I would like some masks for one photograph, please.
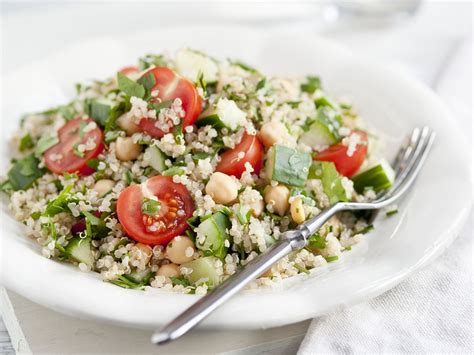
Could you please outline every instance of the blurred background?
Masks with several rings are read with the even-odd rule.
[[[187,25],[208,26],[246,26],[267,31],[275,30],[293,32],[303,36],[322,35],[342,44],[354,51],[377,59],[403,70],[428,85],[448,104],[472,145],[472,31],[473,5],[471,1],[386,0],[257,1],[38,1],[1,1],[1,71],[2,75],[45,57],[53,52],[89,39],[105,36],[123,36],[162,27]],[[457,243],[459,248],[463,249],[472,277],[472,222],[462,233]],[[13,349],[0,319],[0,353],[9,353]],[[300,349],[301,353],[306,353],[312,342],[308,339]],[[391,316],[390,303],[385,302],[384,311],[385,316]],[[437,327],[433,320],[425,319],[426,327]],[[437,263],[452,263],[448,254]],[[388,293],[397,300],[397,288]],[[472,289],[466,291],[466,298],[472,299]],[[407,281],[416,284],[416,275]],[[430,302],[436,303],[436,296],[431,296]],[[245,48],[242,48],[241,58],[245,58]],[[435,265],[430,265],[432,271],[437,272]],[[447,309],[445,317],[449,320],[450,315]],[[413,302],[425,303],[422,298]],[[378,298],[388,300],[390,295]],[[190,44],[194,34],[190,33]],[[83,53],[88,57],[94,53]]]

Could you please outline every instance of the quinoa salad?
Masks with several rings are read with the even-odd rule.
[[[350,103],[327,95],[318,76],[295,78],[267,76],[259,70],[236,60],[218,60],[200,51],[184,48],[171,55],[147,55],[139,59],[138,64],[111,72],[111,78],[76,84],[77,95],[70,103],[38,113],[25,115],[12,141],[14,153],[9,170],[1,180],[1,190],[9,196],[9,207],[14,218],[24,224],[26,234],[37,241],[43,256],[73,264],[84,272],[97,272],[106,281],[125,288],[143,289],[156,288],[187,293],[204,294],[223,281],[278,240],[284,232],[317,215],[324,209],[340,201],[368,201],[374,199],[377,193],[392,186],[394,171],[375,151],[381,140],[362,122]],[[309,274],[311,270],[339,260],[374,227],[362,215],[346,212],[332,217],[317,233],[310,237],[308,246],[282,259],[251,284],[251,288],[272,285],[297,274]],[[386,215],[396,213],[393,207]]]

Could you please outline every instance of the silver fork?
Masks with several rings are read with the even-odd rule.
[[[341,211],[370,210],[377,210],[392,204],[408,191],[418,174],[429,152],[436,134],[428,127],[414,129],[406,144],[399,150],[394,164],[396,175],[395,182],[390,190],[379,194],[373,202],[339,202],[324,210],[320,214],[300,225],[296,229],[283,233],[279,241],[273,245],[262,254],[251,261],[211,292],[200,299],[168,324],[153,334],[150,341],[155,344],[163,344],[180,337],[199,323],[221,305],[252,281],[262,274],[280,259],[292,252],[303,248],[307,245],[309,237],[318,231],[324,223],[328,221],[330,217]]]

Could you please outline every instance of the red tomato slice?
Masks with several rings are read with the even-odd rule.
[[[252,135],[245,133],[242,138],[241,142],[235,146],[235,148],[225,151],[221,156],[221,160],[217,166],[216,171],[220,172],[240,178],[245,169],[245,163],[249,162],[254,169],[255,174],[259,173],[263,163],[264,149],[262,144],[256,135]]]
[[[87,161],[95,158],[104,150],[103,137],[103,133],[101,129],[97,127],[87,132],[81,131],[87,124],[94,121],[89,118],[85,119],[78,117],[66,123],[58,132],[59,143],[48,149],[44,154],[46,167],[51,171],[57,174],[62,174],[66,172],[71,173],[78,173],[82,175],[89,175],[96,171],[87,165]],[[82,156],[79,156],[75,148],[80,144],[85,144],[91,140],[95,143],[95,147],[89,150],[83,152]]]
[[[187,79],[180,76],[171,69],[164,67],[155,67],[143,73],[143,76],[153,73],[156,83],[152,90],[158,90],[158,96],[162,101],[173,100],[177,98],[181,98],[183,110],[185,111],[185,116],[183,122],[183,128],[192,124],[196,121],[202,110],[202,100],[198,93],[194,84]],[[164,135],[163,131],[155,126],[155,121],[144,117],[139,123],[139,125],[143,131],[154,137],[160,138]]]
[[[139,72],[139,68],[135,66],[128,66],[123,68],[119,71],[119,72],[127,76],[133,74],[137,73]]]
[[[368,140],[367,133],[363,131],[358,130],[352,132],[351,135],[355,134],[359,135],[361,143],[357,144],[355,151],[351,156],[348,156],[348,147],[341,143],[336,144],[317,154],[315,160],[324,161],[330,161],[334,163],[336,168],[339,173],[345,176],[350,177],[354,175],[357,172],[364,161],[368,150]]]
[[[184,185],[172,182],[172,177],[162,176],[154,176],[142,184],[129,186],[121,192],[118,199],[116,209],[119,221],[127,234],[136,241],[149,245],[165,245],[176,236],[181,234],[188,228],[187,219],[192,216],[194,209],[194,202],[188,190]],[[144,198],[151,195],[156,196],[161,204],[160,210],[156,216],[149,216],[142,213],[142,206]]]

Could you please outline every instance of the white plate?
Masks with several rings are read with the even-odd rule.
[[[410,196],[400,205],[400,213],[388,219],[381,216],[376,222],[376,231],[370,234],[340,261],[318,271],[309,277],[303,276],[289,280],[276,289],[242,292],[206,320],[202,326],[225,328],[259,328],[279,326],[318,316],[342,304],[351,304],[381,294],[436,257],[452,242],[466,218],[470,207],[469,161],[466,157],[467,147],[462,133],[439,98],[419,83],[361,56],[357,56],[322,38],[292,34],[279,34],[238,29],[195,28],[190,29],[170,29],[127,38],[107,38],[72,46],[38,63],[33,64],[5,78],[2,114],[1,168],[4,172],[8,161],[7,138],[16,127],[21,113],[64,103],[73,95],[73,83],[84,79],[105,77],[120,67],[134,62],[139,55],[149,52],[171,51],[183,45],[205,50],[217,57],[237,57],[269,74],[298,75],[316,74],[322,76],[323,84],[332,94],[350,97],[366,121],[386,135],[389,155],[393,154],[400,141],[413,127],[428,124],[438,132],[436,144]],[[161,291],[149,292],[126,290],[101,281],[97,274],[80,272],[77,268],[41,257],[37,244],[24,237],[21,225],[13,220],[2,203],[2,280],[8,288],[38,303],[67,314],[138,327],[151,328],[168,321],[195,301],[198,296],[169,293]]]

